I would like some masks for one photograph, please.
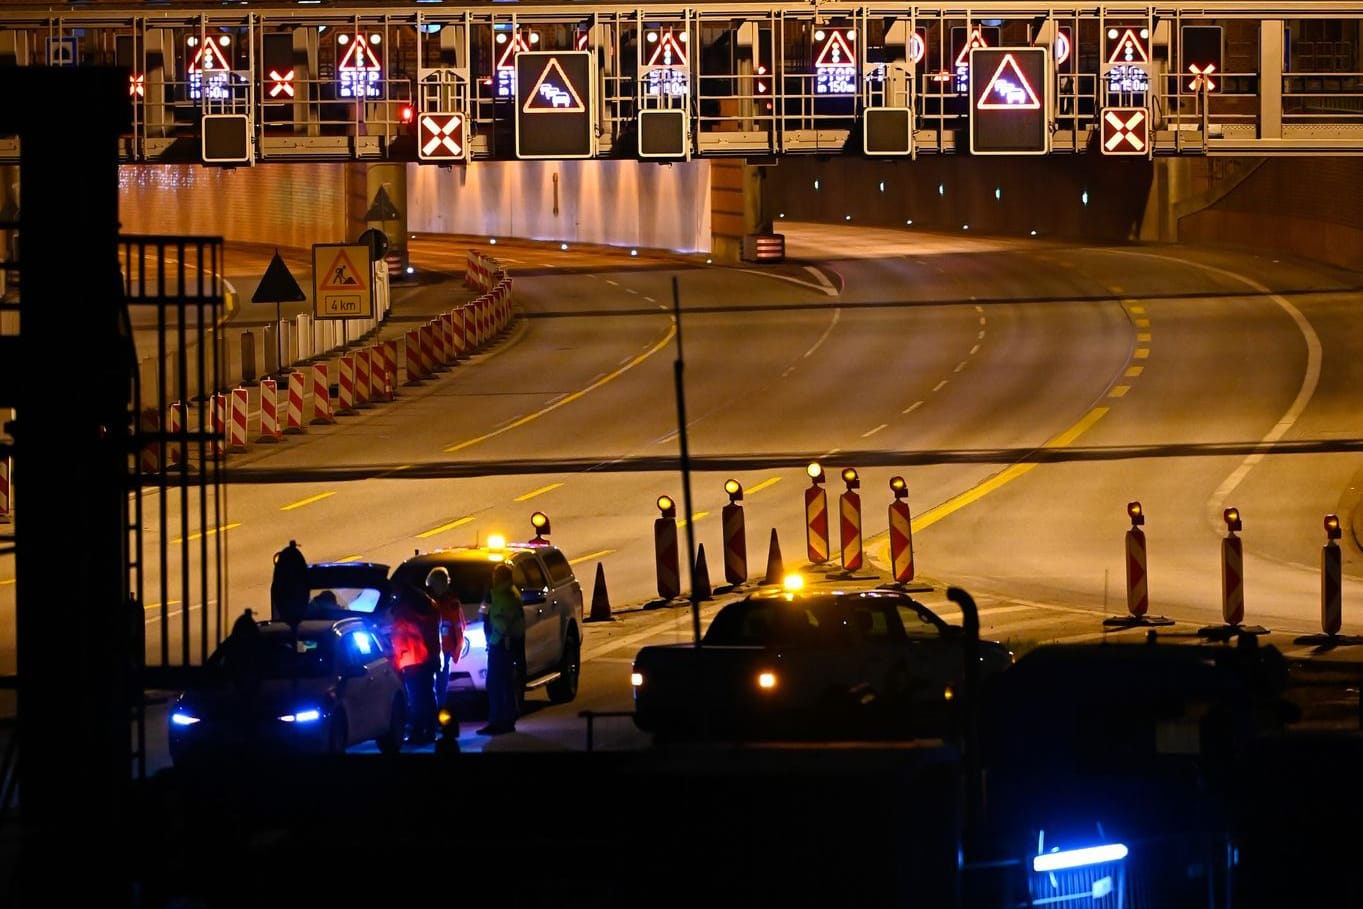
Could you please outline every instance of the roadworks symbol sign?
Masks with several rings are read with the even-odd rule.
[[[323,273],[321,277],[320,286],[322,290],[357,290],[364,286],[360,279],[358,271],[345,250],[341,250],[335,256],[331,264]]]

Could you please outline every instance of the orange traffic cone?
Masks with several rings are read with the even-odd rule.
[[[769,555],[766,573],[762,582],[765,585],[781,583],[784,570],[776,529],[772,528],[770,539]]]
[[[692,579],[693,585],[693,601],[708,600],[713,598],[712,590],[706,563],[703,544],[699,544],[698,548],[697,559]]]
[[[595,581],[590,613],[587,622],[612,621],[610,604],[608,600],[603,565],[598,562],[596,569]]]

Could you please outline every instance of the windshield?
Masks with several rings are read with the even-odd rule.
[[[844,619],[831,601],[788,602],[784,600],[756,600],[731,603],[720,610],[703,637],[703,643],[721,645],[784,646],[837,646],[845,639],[846,629]]]

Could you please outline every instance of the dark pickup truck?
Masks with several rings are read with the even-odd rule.
[[[633,661],[634,723],[657,740],[900,738],[940,734],[954,729],[955,707],[963,680],[965,633],[904,592],[892,589],[796,592],[765,588],[721,608],[698,644],[653,645],[642,648]],[[1010,666],[1013,655],[998,642],[980,641],[982,678]]]

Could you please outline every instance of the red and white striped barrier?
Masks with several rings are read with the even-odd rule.
[[[381,386],[384,398],[389,401],[396,399],[397,385],[397,343],[391,340],[384,342],[380,345],[383,382]]]
[[[248,389],[242,387],[232,388],[231,401],[231,417],[228,430],[228,444],[229,450],[239,452],[246,451],[248,447],[248,428],[249,398]]]
[[[848,572],[859,570],[863,564],[863,556],[861,522],[861,500],[858,494],[849,489],[839,497],[840,509],[840,532],[841,558],[843,569]]]
[[[0,458],[0,523],[7,523],[11,522],[12,498],[10,478],[11,472],[11,459],[7,455]]]
[[[223,455],[225,449],[224,442],[227,432],[227,397],[224,393],[218,392],[213,395],[212,421],[213,425],[212,441],[209,447],[210,455],[215,457]]]
[[[354,354],[344,354],[339,359],[338,397],[336,411],[337,415],[348,415],[354,413]]]
[[[304,407],[305,373],[299,370],[294,370],[289,373],[287,385],[287,399],[284,429],[284,433],[301,433],[305,431],[303,419]]]
[[[278,415],[278,388],[276,380],[272,378],[262,378],[259,386],[260,408],[260,434],[255,441],[262,443],[275,443],[282,440],[282,432]]]
[[[466,357],[469,349],[465,331],[465,315],[462,307],[458,307],[447,313],[453,336],[453,349],[456,357]]]
[[[892,481],[892,489],[895,489],[896,497],[888,507],[888,519],[892,572],[895,582],[903,584],[913,580],[915,575],[915,569],[912,536],[911,511],[907,501],[899,496],[900,490],[894,487]]]
[[[807,541],[807,554],[810,562],[818,566],[828,561],[829,555],[828,517],[826,492],[821,485],[812,484],[804,492],[806,519]]]
[[[732,585],[736,586],[745,583],[748,577],[746,546],[745,515],[741,505],[732,502],[722,507],[722,529],[724,540],[724,564],[726,580]]]
[[[655,553],[657,580],[657,592],[662,600],[671,600],[677,598],[680,594],[679,553],[677,535],[677,522],[675,517],[658,517],[654,523]]]
[[[370,367],[371,361],[367,347],[356,352],[354,356],[354,403],[358,406],[368,405],[371,399],[370,394],[371,381],[370,376]]]
[[[405,378],[403,384],[411,385],[420,382],[423,377],[421,370],[420,343],[420,338],[418,330],[412,329],[405,332],[404,357]]]
[[[331,405],[328,363],[322,362],[313,365],[312,399],[313,403],[313,417],[310,422],[314,424],[333,424],[335,420]]]
[[[417,328],[419,340],[419,352],[422,376],[431,376],[435,370],[434,332],[429,322]]]

